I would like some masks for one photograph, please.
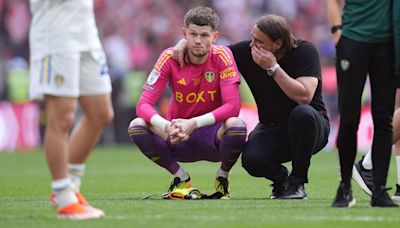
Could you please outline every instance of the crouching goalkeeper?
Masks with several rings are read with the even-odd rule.
[[[237,117],[240,109],[240,99],[239,88],[240,78],[235,61],[230,50],[225,47],[213,45],[218,36],[217,28],[219,21],[218,17],[212,9],[207,7],[198,7],[188,11],[185,16],[183,34],[188,43],[188,58],[190,63],[183,67],[172,58],[172,48],[166,49],[159,58],[143,87],[143,92],[138,102],[136,111],[138,117],[131,121],[128,131],[132,140],[146,156],[160,166],[164,168],[173,175],[173,180],[169,188],[169,192],[182,188],[190,188],[192,184],[190,176],[177,162],[193,162],[203,160],[222,163],[216,174],[215,185],[217,192],[221,192],[224,198],[230,198],[228,175],[239,156],[244,146],[246,137],[246,130],[245,123]],[[154,108],[168,83],[171,90],[171,99],[167,117],[163,118]]]

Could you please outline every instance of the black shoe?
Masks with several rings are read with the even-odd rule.
[[[171,192],[177,189],[181,189],[190,188],[192,187],[192,183],[190,177],[188,177],[188,179],[181,181],[182,180],[178,177],[175,177],[171,183],[170,188],[169,186],[168,192]]]
[[[222,199],[228,199],[230,198],[229,187],[229,182],[227,178],[220,176],[218,176],[215,180],[214,185],[216,189],[217,192],[221,192],[223,195]]]
[[[286,167],[282,167],[281,173],[272,178],[271,178],[273,182],[270,186],[273,187],[270,197],[270,199],[276,199],[280,198],[287,189],[288,187],[288,173],[289,173]]]
[[[356,203],[356,201],[352,194],[351,184],[349,183],[347,183],[341,182],[337,190],[336,196],[331,206],[334,207],[344,207],[349,208],[355,205]]]
[[[293,183],[289,182],[289,184],[287,190],[283,192],[282,196],[278,198],[281,199],[307,199],[307,195],[304,188],[304,184],[302,183]]]
[[[353,165],[353,169],[352,176],[353,178],[360,187],[361,187],[364,192],[371,196],[372,196],[373,182],[373,178],[372,169],[370,170],[365,169],[362,165],[362,160],[363,162],[364,156],[362,159]]]
[[[400,201],[400,185],[398,184],[396,184],[396,191],[394,195],[392,196],[392,200],[399,201]]]
[[[385,188],[385,186],[375,186],[374,189],[373,194],[371,198],[371,206],[374,207],[398,207],[398,205],[394,203],[392,199],[390,198],[388,193],[387,192],[388,188]]]
[[[287,190],[288,186],[288,183],[286,179],[285,181],[281,182],[275,182],[269,186],[273,187],[270,197],[270,199],[277,199],[281,197],[282,197],[283,193]]]

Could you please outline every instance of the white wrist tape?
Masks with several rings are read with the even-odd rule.
[[[163,131],[165,131],[166,127],[166,126],[170,124],[170,122],[159,115],[154,115],[151,119],[150,121],[152,125],[157,127],[161,129]]]
[[[211,125],[215,123],[215,120],[216,122],[214,115],[212,113],[208,113],[197,117],[192,118],[196,121],[198,129],[199,128],[205,126]]]

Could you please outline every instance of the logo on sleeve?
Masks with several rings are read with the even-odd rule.
[[[206,72],[205,75],[205,79],[210,83],[212,83],[214,81],[215,77],[215,76],[214,72],[208,71],[210,72]]]
[[[159,80],[160,72],[154,69],[153,69],[151,73],[149,75],[147,79],[147,84],[152,85],[153,85],[157,82],[158,78]]]
[[[233,78],[237,76],[235,69],[232,67],[230,67],[220,72],[219,73],[220,79],[231,78]]]

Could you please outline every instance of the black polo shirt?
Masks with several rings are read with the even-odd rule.
[[[268,76],[265,70],[260,67],[253,61],[251,53],[250,40],[228,46],[232,51],[239,70],[249,87],[257,104],[259,119],[262,124],[276,123],[278,124],[287,122],[290,114],[294,107],[298,104],[286,95],[272,77]],[[318,85],[310,105],[320,112],[327,119],[328,119],[324,103],[322,97],[322,90],[321,69],[318,52],[312,43],[307,41],[297,40],[297,48],[293,48],[284,55],[278,62],[281,67],[290,77],[295,78],[302,76],[310,76],[318,78]]]

